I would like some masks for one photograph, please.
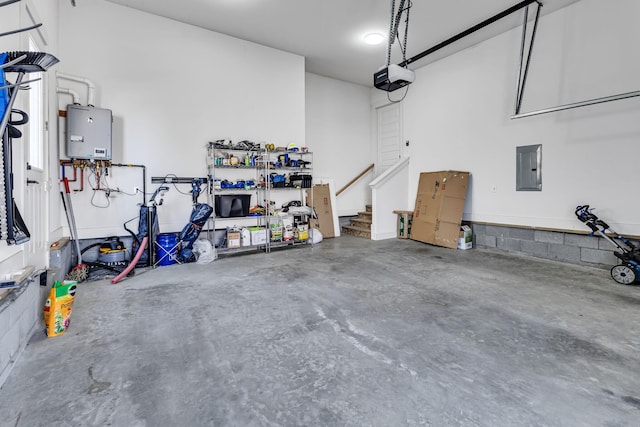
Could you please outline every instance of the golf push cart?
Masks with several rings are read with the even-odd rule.
[[[620,261],[621,263],[611,268],[611,276],[617,283],[628,285],[636,285],[640,284],[640,248],[628,239],[611,229],[607,223],[600,219],[592,212],[593,208],[588,205],[583,205],[576,208],[575,213],[578,219],[589,227],[592,231],[591,235],[598,234],[617,248],[614,254]]]

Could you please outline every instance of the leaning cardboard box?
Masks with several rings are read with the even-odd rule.
[[[70,322],[70,318],[77,286],[77,281],[56,281],[52,286],[48,298],[45,303],[44,310],[44,317],[47,337],[51,337],[62,335],[68,329]]]
[[[470,174],[465,171],[450,171],[427,172],[420,174],[415,206],[412,222],[411,239],[431,244],[456,249],[458,245],[459,234]]]
[[[330,188],[328,184],[317,184],[313,186],[313,191],[307,190],[306,198],[307,204],[311,201],[317,218],[312,221],[311,226],[320,230],[321,233],[324,238],[331,238],[335,237],[335,232],[334,227]]]

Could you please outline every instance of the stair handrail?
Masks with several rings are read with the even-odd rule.
[[[401,170],[408,165],[410,161],[410,157],[403,157],[395,164],[389,168],[370,183],[369,186],[372,188],[376,188],[378,187],[387,181]]]
[[[338,196],[352,185],[375,167],[375,163],[373,163],[367,167],[355,177],[339,190],[336,193],[336,197]]]

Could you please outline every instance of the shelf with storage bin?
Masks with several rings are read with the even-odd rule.
[[[306,189],[312,189],[312,152],[270,151],[257,148],[251,150],[210,144],[207,153],[207,163],[209,183],[209,199],[214,207],[214,214],[210,220],[210,228],[213,232],[213,242],[218,249],[219,254],[233,254],[256,250],[269,252],[271,248],[281,248],[304,245],[311,242],[309,228],[313,211],[313,207],[306,207]],[[260,206],[264,215],[247,215],[247,208]],[[287,204],[293,204],[297,211],[293,213],[284,212]],[[248,237],[242,237],[238,240],[238,234],[253,233]]]
[[[259,205],[266,199],[264,185],[260,183],[260,177],[264,179],[265,159],[263,150],[256,146],[244,148],[237,148],[209,142],[206,161],[209,181],[208,196],[209,203],[214,207],[214,212],[209,221],[210,238],[220,254],[231,254],[254,250],[261,250],[266,251],[266,244],[248,244],[242,241],[239,234],[241,230],[250,227],[265,227],[264,215],[251,215],[252,206]]]
[[[233,254],[255,251],[267,251],[267,241],[266,237],[267,233],[265,227],[250,227],[234,228],[221,235],[221,240],[212,242],[216,244],[218,253],[222,255]],[[257,234],[261,234],[261,239],[256,240]]]
[[[269,245],[269,250],[312,243],[309,230],[313,213],[313,206],[307,206],[306,190],[312,191],[312,177],[313,153],[306,151],[267,151],[266,155],[267,169],[267,197],[271,205],[279,207],[279,214],[267,216],[267,225],[271,233]]]
[[[283,188],[312,188],[313,155],[310,151],[266,151],[266,160],[267,186],[272,189]],[[270,178],[273,176],[285,176],[284,182],[281,180],[276,181]]]

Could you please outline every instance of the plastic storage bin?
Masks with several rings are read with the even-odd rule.
[[[241,217],[248,216],[249,212],[251,198],[251,194],[235,194],[233,195],[215,195],[215,213],[217,217],[225,218],[230,217]]]

